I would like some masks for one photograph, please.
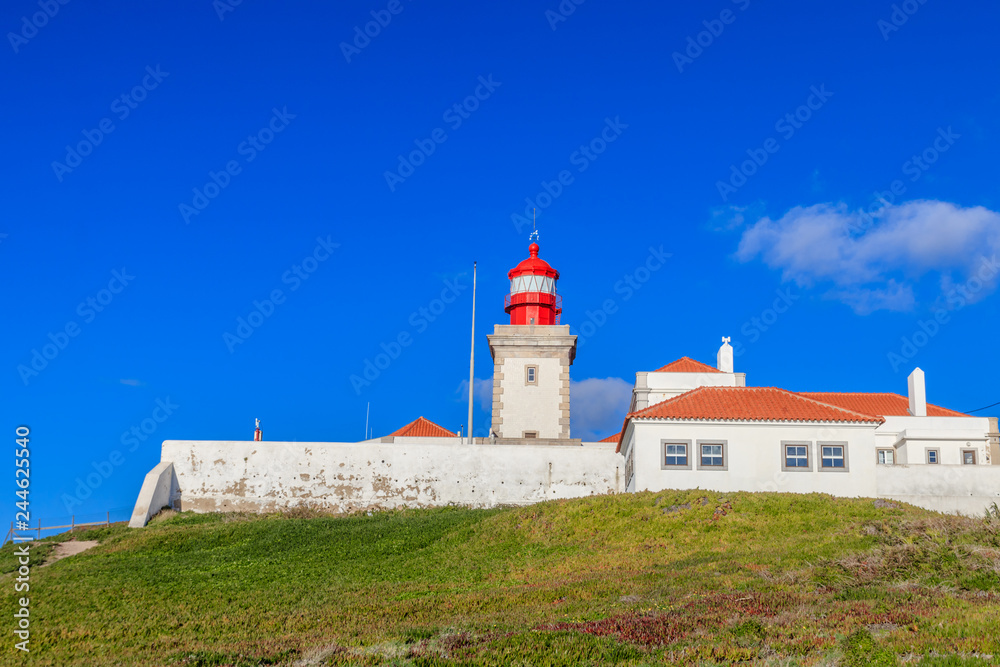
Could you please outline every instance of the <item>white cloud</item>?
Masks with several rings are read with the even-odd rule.
[[[600,440],[620,430],[631,401],[632,385],[619,377],[585,379],[580,381],[571,381],[570,391],[571,405],[571,436],[587,441]]]
[[[474,401],[478,402],[481,409],[487,412],[492,412],[493,379],[485,379],[475,378],[473,391]],[[469,384],[468,380],[462,380],[456,390],[456,402],[468,403],[468,388]]]
[[[887,205],[871,217],[861,211],[851,211],[843,204],[823,204],[794,208],[778,219],[763,217],[744,231],[735,256],[738,261],[749,262],[758,258],[771,268],[782,271],[782,279],[806,287],[828,284],[826,296],[843,301],[861,314],[877,310],[911,310],[918,300],[915,290],[916,282],[926,275],[936,274],[942,294],[978,274],[985,258],[989,259],[1000,250],[1000,214],[982,207],[964,208],[948,202],[920,200],[897,205]],[[979,299],[997,285],[993,275],[987,290],[977,290]]]

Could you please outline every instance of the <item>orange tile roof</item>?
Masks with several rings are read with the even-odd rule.
[[[685,356],[660,368],[656,372],[700,373],[710,372],[715,373],[723,372],[716,368],[690,358]]]
[[[700,387],[628,415],[620,432],[623,437],[630,420],[636,419],[706,420],[715,421],[794,421],[817,422],[846,422],[879,424],[885,421],[882,417],[850,410],[777,388],[717,387]]]
[[[620,433],[616,433],[601,440],[598,442],[613,442],[618,443],[620,439],[621,435]]]
[[[878,416],[909,416],[909,401],[907,397],[894,393],[858,393],[836,392],[796,392],[800,395],[853,411]],[[969,417],[970,415],[927,403],[927,416]]]
[[[421,416],[416,420],[393,432],[388,437],[400,436],[411,437],[457,437],[457,434],[446,429],[428,420]]]

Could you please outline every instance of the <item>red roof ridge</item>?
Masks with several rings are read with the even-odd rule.
[[[719,369],[693,359],[687,356],[684,356],[661,367],[654,372],[705,372],[722,373]]]
[[[456,433],[452,432],[421,416],[385,437],[457,437]]]
[[[885,423],[882,416],[863,413],[820,401],[800,394],[776,387],[712,387],[702,386],[627,415],[620,434],[617,451],[621,451],[621,441],[631,419],[653,419],[658,418],[684,420],[701,419],[719,421],[799,421]],[[700,405],[698,399],[704,394],[715,395],[740,394],[764,398],[767,394],[772,397],[771,403],[765,401],[749,404],[723,406],[708,399]],[[670,408],[680,404],[686,407],[673,415],[668,414]],[[742,412],[751,416],[726,416],[726,410],[732,408],[734,414]],[[801,411],[802,403],[817,411]],[[798,416],[790,416],[797,406],[801,409]],[[784,404],[774,404],[774,397],[780,397]],[[783,416],[774,416],[783,412]]]
[[[808,398],[818,397],[815,399],[830,403],[828,399],[839,397],[866,398],[879,397],[891,397],[908,406],[908,397],[895,392],[796,392]],[[933,404],[927,402],[928,416],[939,416],[972,417],[971,415]],[[885,417],[884,410],[874,409],[869,414]],[[889,416],[908,416],[908,414],[889,414]]]

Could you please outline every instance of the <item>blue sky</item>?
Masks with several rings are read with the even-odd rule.
[[[731,337],[749,384],[801,390],[906,391],[906,375],[917,364],[927,372],[929,401],[965,411],[1000,400],[991,374],[998,309],[994,255],[1000,245],[998,52],[994,32],[1000,7],[968,1],[798,3],[749,0],[682,3],[522,2],[194,2],[120,4],[16,0],[0,13],[3,32],[5,214],[0,224],[0,265],[6,308],[0,335],[2,414],[9,439],[22,423],[32,428],[33,516],[87,515],[130,506],[164,439],[250,439],[256,416],[268,440],[356,440],[364,436],[366,407],[376,436],[423,415],[454,430],[465,421],[472,263],[478,261],[476,378],[492,377],[486,332],[502,321],[507,271],[527,255],[526,210],[537,207],[542,257],[562,272],[563,320],[582,336],[573,374],[575,435],[604,436],[618,429],[633,376],[684,355],[712,363],[722,335]],[[367,384],[352,382],[385,349],[396,357]],[[483,428],[489,415],[480,403],[475,420]]]

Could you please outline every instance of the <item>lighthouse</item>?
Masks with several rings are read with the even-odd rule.
[[[557,291],[559,272],[539,257],[540,246],[534,242],[529,245],[529,256],[508,272],[510,290],[505,298],[504,309],[511,323],[495,325],[493,334],[488,336],[490,350],[494,363],[494,379],[492,413],[492,431],[497,437],[507,440],[535,439],[566,440],[570,439],[570,368],[575,358],[577,336],[569,334],[569,326],[560,324],[562,301]]]

